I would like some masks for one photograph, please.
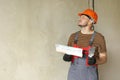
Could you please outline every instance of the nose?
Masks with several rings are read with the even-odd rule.
[[[78,21],[79,22],[82,20],[79,18]]]

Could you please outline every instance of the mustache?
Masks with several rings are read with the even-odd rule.
[[[84,24],[86,25],[77,25],[82,28],[83,27],[85,27],[89,24]]]

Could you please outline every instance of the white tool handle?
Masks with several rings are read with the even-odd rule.
[[[54,45],[56,46],[56,50],[57,52],[61,52],[65,54],[79,56],[77,57],[82,57],[83,56],[82,51],[84,51],[80,48],[76,48],[68,46],[58,44]]]

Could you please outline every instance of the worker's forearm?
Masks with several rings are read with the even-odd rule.
[[[96,64],[101,65],[99,64],[103,64],[107,62],[107,57],[106,53],[102,54],[102,52],[99,56],[99,58],[96,58]]]

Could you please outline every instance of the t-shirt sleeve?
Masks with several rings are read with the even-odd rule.
[[[74,41],[74,34],[71,34],[68,40],[68,41],[67,45],[70,46],[72,46],[72,42]]]
[[[98,48],[100,53],[107,52],[105,39],[104,36],[101,36],[99,40],[99,48]]]

